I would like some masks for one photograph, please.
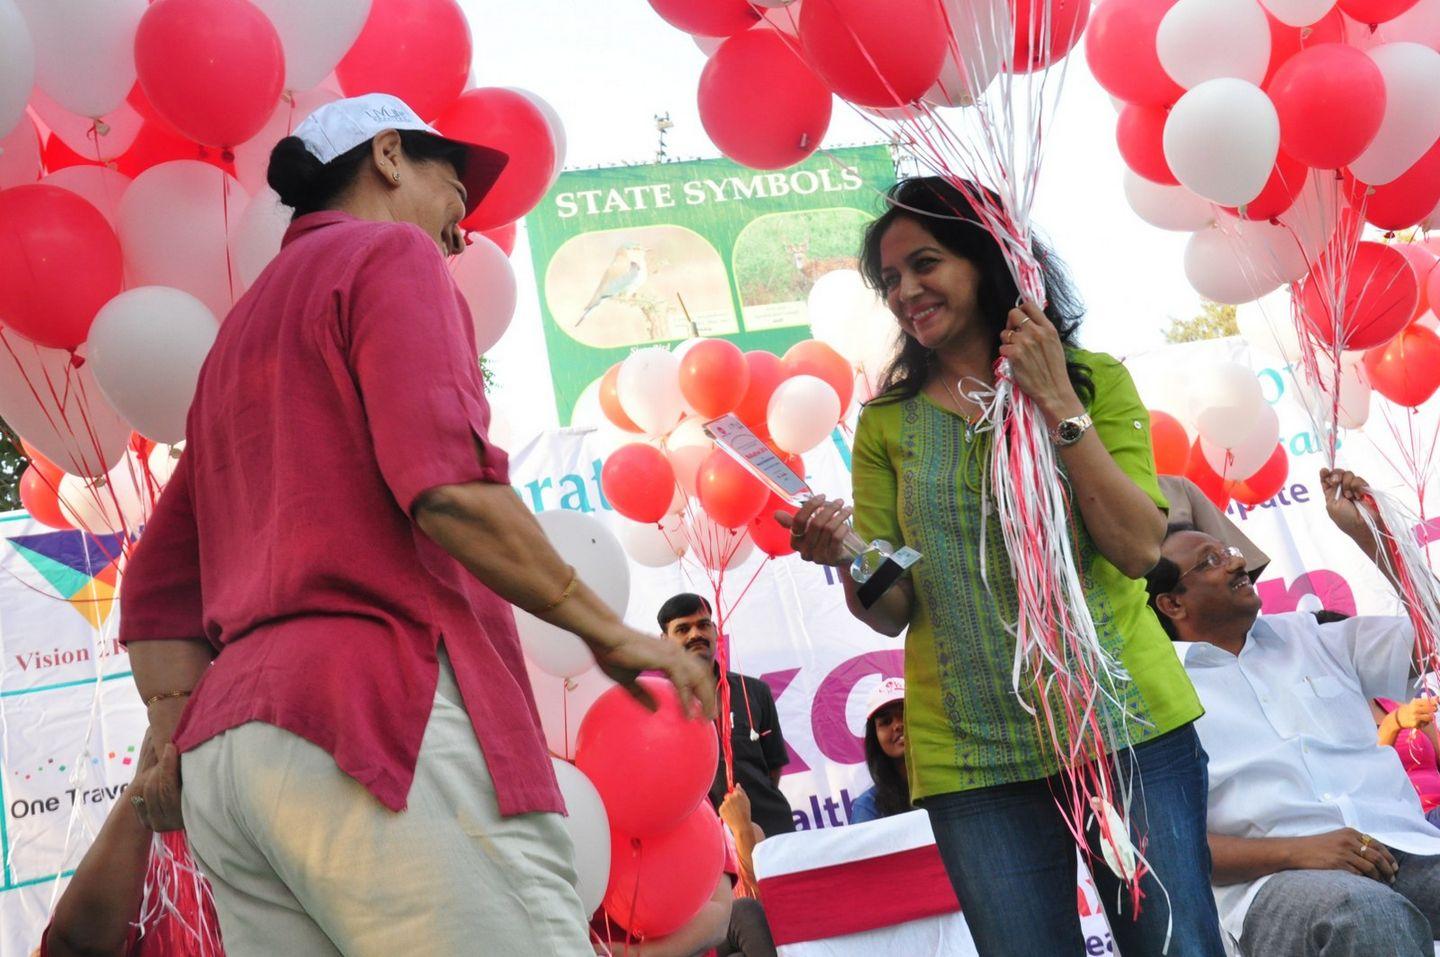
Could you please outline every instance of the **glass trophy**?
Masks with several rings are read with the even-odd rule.
[[[705,430],[718,446],[738,462],[783,500],[798,507],[814,495],[803,479],[787,466],[784,461],[735,415],[728,414],[706,423]],[[851,529],[845,537],[844,548],[850,559],[849,574],[858,585],[857,595],[863,607],[869,608],[912,566],[920,560],[922,554],[908,547],[896,549],[889,543],[881,540],[867,543]]]

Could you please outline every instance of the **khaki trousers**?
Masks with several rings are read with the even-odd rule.
[[[405,812],[390,812],[356,781],[339,771],[329,753],[298,736],[257,721],[232,729],[183,756],[182,808],[193,853],[212,885],[228,957],[454,955],[552,955],[594,957],[577,892],[571,841],[559,814],[539,813],[501,818],[492,781],[448,664],[442,653],[441,676]]]

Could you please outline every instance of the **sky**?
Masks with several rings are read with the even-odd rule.
[[[674,124],[666,139],[671,159],[709,158],[720,155],[699,124],[695,90],[706,59],[689,36],[667,24],[642,0],[459,0],[469,19],[474,43],[473,79],[481,86],[519,86],[541,95],[555,107],[567,128],[567,169],[652,161],[657,145],[654,115],[668,112]],[[1186,234],[1163,232],[1142,222],[1129,208],[1122,191],[1123,166],[1114,141],[1115,108],[1084,65],[1083,44],[1074,53],[1047,147],[1034,221],[1068,265],[1088,308],[1080,339],[1083,346],[1124,356],[1159,346],[1171,318],[1187,318],[1199,312],[1200,299],[1185,280],[1182,265]],[[535,363],[545,354],[529,252],[523,238],[512,259],[521,291],[512,328],[490,356],[497,378],[496,404],[509,415],[517,434],[555,425],[554,402]],[[881,131],[837,98],[825,147],[883,142]]]

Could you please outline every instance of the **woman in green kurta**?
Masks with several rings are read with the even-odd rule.
[[[985,488],[993,437],[976,426],[983,412],[970,393],[992,385],[996,357],[1008,358],[1016,383],[1047,417],[1072,507],[1077,566],[1100,641],[1126,672],[1104,722],[1116,739],[1106,742],[1116,776],[1133,784],[1132,835],[1153,872],[1141,882],[1146,897],[1139,916],[1129,911],[1119,880],[1102,864],[1094,827],[1087,834],[1096,881],[1120,950],[1128,956],[1166,952],[1174,957],[1223,954],[1209,877],[1205,824],[1205,756],[1191,725],[1202,709],[1179,660],[1149,608],[1141,577],[1158,559],[1167,506],[1155,479],[1148,414],[1121,363],[1075,346],[1079,308],[1058,263],[1042,248],[1035,251],[1045,274],[1048,306],[1023,305],[997,243],[978,222],[965,194],[940,178],[905,180],[891,191],[891,208],[868,229],[861,268],[897,318],[903,346],[859,420],[853,454],[854,526],[862,538],[913,546],[925,559],[874,606],[864,609],[845,575],[850,609],[881,633],[905,637],[907,756],[911,797],[929,812],[940,849],[982,956],[1041,957],[1084,952],[1075,901],[1074,841],[1059,807],[1067,783],[1037,718],[1021,704],[1031,676],[1012,677],[1017,599],[1007,556]],[[845,565],[841,540],[852,511],[841,502],[814,499],[792,519],[792,541],[806,560]]]

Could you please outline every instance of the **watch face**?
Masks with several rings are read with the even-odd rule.
[[[1068,443],[1072,443],[1080,438],[1083,433],[1083,431],[1078,423],[1072,420],[1067,420],[1060,423],[1057,430],[1061,440]]]

